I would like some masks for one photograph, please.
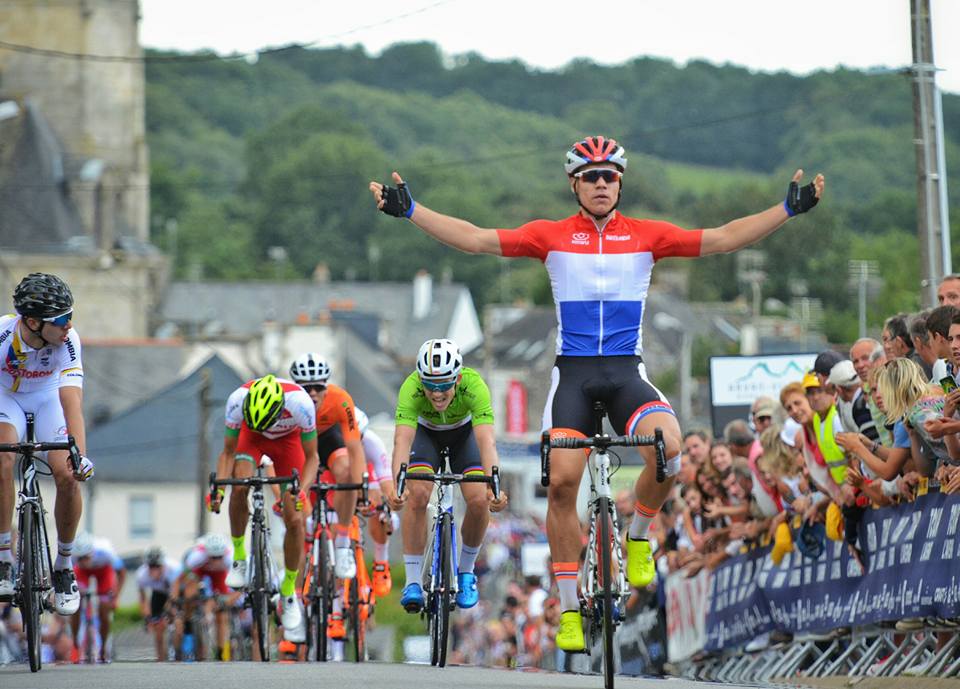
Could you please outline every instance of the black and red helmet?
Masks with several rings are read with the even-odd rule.
[[[591,136],[575,143],[567,153],[564,168],[568,175],[572,175],[580,168],[591,163],[610,162],[622,172],[626,169],[627,165],[624,148],[618,144],[616,140],[599,136]]]

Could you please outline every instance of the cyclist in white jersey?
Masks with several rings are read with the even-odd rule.
[[[384,492],[390,495],[394,492],[392,488],[394,480],[391,473],[391,462],[382,439],[369,426],[369,419],[362,409],[354,408],[369,473],[369,499],[372,506],[381,504]],[[389,545],[389,537],[394,527],[392,513],[388,522],[379,518],[383,513],[375,513],[368,521],[368,529],[374,545],[374,557],[372,575],[374,594],[381,599],[388,594],[392,587],[392,581],[388,557]]]
[[[34,439],[43,442],[65,442],[69,434],[74,437],[81,455],[86,451],[85,428],[82,410],[82,370],[80,338],[72,328],[73,298],[68,286],[56,275],[32,273],[21,280],[12,297],[16,314],[0,316],[0,443],[17,443],[26,437],[26,413],[34,414]],[[82,510],[82,498],[77,482],[93,477],[93,463],[83,455],[77,474],[71,470],[67,451],[52,451],[46,455],[56,486],[55,518],[58,538],[58,548],[53,575],[55,611],[63,615],[72,615],[78,610],[80,597],[73,569],[72,548]],[[0,597],[12,596],[13,590],[12,522],[15,498],[14,472],[15,456],[11,453],[0,453]]]
[[[168,657],[166,634],[167,623],[164,617],[172,586],[181,572],[181,565],[171,558],[166,557],[162,548],[152,547],[146,551],[143,562],[137,570],[135,576],[138,589],[141,613],[149,630],[153,634],[158,661],[165,661]]]

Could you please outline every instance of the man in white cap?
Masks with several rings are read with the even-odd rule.
[[[872,440],[877,440],[878,436],[874,421],[867,405],[867,399],[863,392],[860,378],[851,360],[845,359],[833,365],[827,379],[828,383],[834,385],[838,393],[836,405],[844,429],[863,434]]]

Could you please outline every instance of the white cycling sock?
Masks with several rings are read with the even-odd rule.
[[[8,531],[9,532],[0,532],[0,562],[13,562],[12,549],[12,533]]]
[[[72,569],[72,551],[74,542],[65,542],[58,540],[58,550],[54,565],[54,569],[57,570]]]
[[[422,574],[423,554],[408,554],[404,553],[404,564],[406,576],[406,581],[408,584],[412,582],[420,583]]]
[[[656,516],[658,509],[653,509],[644,505],[637,500],[635,503],[635,512],[629,528],[629,538],[632,540],[643,540],[647,538],[649,528]]]
[[[460,560],[458,564],[458,571],[461,573],[473,573],[477,556],[482,546],[471,547],[464,543],[461,548]]]
[[[375,550],[374,556],[375,554],[374,560],[378,562],[384,562],[388,561],[389,553],[388,543],[375,543],[374,552]]]

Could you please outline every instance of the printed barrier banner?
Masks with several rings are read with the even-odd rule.
[[[819,559],[805,558],[796,548],[776,567],[769,556],[770,547],[758,547],[728,560],[712,575],[706,609],[706,650],[716,650],[745,642],[766,631],[781,629],[792,632],[819,631],[913,617],[939,616],[949,618],[960,617],[960,569],[954,559],[960,549],[960,496],[929,492],[913,502],[866,512],[860,526],[860,543],[867,556],[867,574],[863,574],[844,543],[827,539]],[[668,604],[668,629],[673,629],[672,607]]]
[[[696,576],[689,578],[683,573],[674,573],[667,577],[665,587],[665,604],[667,616],[667,632],[668,658],[671,663],[685,660],[704,647],[706,640],[705,612],[707,608],[708,596],[711,586],[711,575],[702,569]]]

